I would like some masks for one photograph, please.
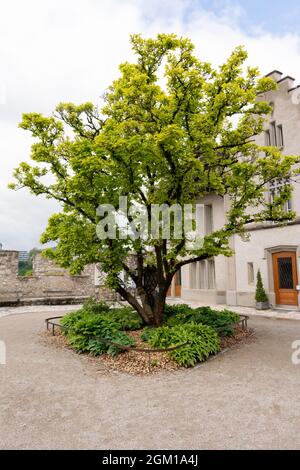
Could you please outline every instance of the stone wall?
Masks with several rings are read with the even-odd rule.
[[[106,294],[105,288],[95,286],[95,269],[93,265],[87,266],[81,275],[71,276],[68,271],[55,265],[54,263],[37,253],[33,261],[33,271],[31,276],[18,276],[18,251],[12,251],[0,250],[0,305],[11,305],[41,303],[79,303],[91,296],[104,298]],[[109,296],[112,297],[111,291]]]

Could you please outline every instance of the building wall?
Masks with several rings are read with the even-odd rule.
[[[274,287],[272,257],[272,253],[280,251],[296,251],[296,256],[298,273],[300,273],[300,234],[299,225],[291,225],[293,226],[279,227],[268,229],[256,230],[251,232],[249,241],[244,241],[238,236],[235,237],[235,248],[236,252],[235,259],[237,276],[236,283],[237,305],[250,306],[255,306],[255,283],[249,284],[248,275],[247,263],[253,263],[255,276],[259,268],[261,272],[265,289],[268,294],[271,305],[276,306]],[[300,303],[300,296],[298,302]]]
[[[300,179],[299,176],[294,183],[294,190],[292,200],[292,210],[296,212],[296,220],[284,227],[277,227],[270,222],[263,225],[249,227],[249,240],[247,241],[238,236],[232,237],[230,244],[235,253],[233,257],[227,258],[220,256],[215,259],[215,289],[192,289],[189,265],[183,268],[182,298],[211,303],[226,303],[230,305],[255,306],[255,284],[257,271],[260,269],[266,291],[269,297],[271,305],[276,306],[274,287],[272,253],[280,251],[295,251],[297,259],[298,282],[300,282]],[[294,80],[289,77],[284,78],[280,72],[275,72],[269,75],[278,82],[278,90],[261,95],[259,99],[272,103],[273,107],[273,114],[265,125],[266,130],[270,128],[270,123],[275,121],[277,125],[282,125],[284,145],[281,151],[287,155],[300,155],[300,87],[295,87]],[[210,196],[202,202],[207,203],[211,202],[213,206],[214,229],[223,225],[228,201],[219,199],[214,196]],[[247,263],[253,263],[254,273],[254,282],[249,283]],[[255,139],[258,145],[266,145],[266,137],[264,132]],[[298,293],[298,302],[300,306],[300,297]]]
[[[227,277],[226,271],[227,267],[227,262],[226,258],[222,256],[219,256],[214,259],[215,267],[215,288],[193,288],[191,278],[191,265],[184,266],[181,271],[182,284],[181,295],[182,298],[188,300],[196,300],[209,303],[225,303],[226,299]],[[223,226],[225,221],[224,199],[215,195],[210,195],[203,198],[198,201],[199,204],[210,205],[212,206],[212,226],[213,230],[217,230]],[[197,276],[199,276],[199,270],[196,266]],[[199,287],[199,282],[197,281],[198,285]]]
[[[300,245],[300,179],[296,178],[293,184],[294,188],[291,204],[292,210],[296,212],[296,220],[284,227],[279,227],[271,223],[266,223],[259,227],[250,227],[249,233],[250,241],[243,241],[240,236],[235,236],[233,242],[235,249],[234,264],[231,268],[236,271],[236,305],[255,306],[255,282],[249,285],[247,263],[253,262],[255,277],[259,268],[261,272],[265,288],[272,306],[276,306],[274,287],[272,253],[277,251],[296,251],[297,262],[298,280],[300,271],[299,257]],[[282,153],[288,155],[300,155],[300,111],[299,88],[295,87],[294,79],[287,77],[283,77],[278,71],[269,75],[278,82],[278,90],[261,95],[260,99],[271,103],[273,107],[273,112],[265,126],[265,130],[269,130],[271,121],[283,126],[283,144]],[[266,135],[263,133],[255,138],[257,144],[266,146]],[[300,306],[300,298],[298,293],[298,303]]]
[[[286,155],[300,155],[300,88],[295,86],[294,80],[289,77],[283,78],[275,74],[269,76],[275,79],[279,79],[278,86],[278,90],[266,93],[261,95],[260,99],[273,104],[273,114],[269,117],[270,122],[275,121],[277,125],[283,125],[283,132],[284,146],[282,149],[282,153]],[[297,178],[298,182],[294,183],[294,191],[292,201],[292,209],[296,211],[299,218],[300,214],[300,179]],[[260,145],[265,145],[265,134],[263,133],[255,138],[256,143]],[[270,125],[268,121],[265,125],[265,129],[268,130]]]

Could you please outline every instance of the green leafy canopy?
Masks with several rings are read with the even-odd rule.
[[[119,273],[124,269],[138,287],[144,312],[146,305],[159,310],[174,274],[180,267],[188,263],[220,254],[231,255],[227,240],[232,234],[242,232],[248,223],[272,220],[283,222],[293,217],[293,213],[286,214],[282,209],[282,203],[290,197],[291,188],[287,185],[271,204],[265,198],[265,187],[273,178],[291,176],[293,166],[299,159],[295,156],[283,156],[277,147],[258,147],[253,141],[253,136],[262,132],[264,122],[271,106],[256,97],[261,94],[276,89],[276,85],[270,78],[260,77],[257,69],[243,66],[248,55],[242,47],[237,47],[226,62],[217,69],[197,58],[191,40],[171,34],[160,34],[154,39],[145,39],[135,34],[130,39],[137,60],[132,63],[127,62],[120,64],[120,75],[107,90],[99,107],[89,102],[81,105],[62,103],[58,105],[53,116],[47,117],[37,113],[24,114],[20,127],[31,132],[35,140],[31,152],[32,164],[21,163],[15,173],[14,189],[28,187],[33,194],[55,199],[61,203],[62,211],[52,216],[41,239],[43,243],[55,242],[56,250],[47,249],[45,254],[75,274],[89,263],[99,263],[108,276],[106,280],[138,310],[138,305],[123,285]],[[229,200],[227,218],[223,227],[205,237],[204,246],[191,253],[185,243],[185,233],[181,239],[160,240],[98,240],[96,233],[97,216],[95,211],[100,204],[109,203],[118,208],[119,195],[128,196],[128,203],[140,203],[149,208],[151,204],[178,204],[192,203],[210,193]],[[150,300],[143,283],[145,269],[150,265],[156,267],[158,283],[157,298]],[[132,271],[126,262],[129,252],[137,256],[138,273]]]

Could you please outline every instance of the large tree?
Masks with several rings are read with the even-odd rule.
[[[36,141],[32,146],[31,157],[35,164],[21,163],[15,173],[14,190],[26,186],[34,195],[43,195],[61,202],[62,211],[52,216],[41,239],[43,243],[55,241],[56,249],[46,249],[46,255],[73,273],[80,272],[88,263],[98,263],[107,276],[106,282],[135,308],[147,324],[159,325],[162,320],[167,291],[174,275],[182,266],[221,254],[230,256],[229,240],[232,235],[244,232],[248,223],[268,221],[284,223],[295,215],[283,211],[283,203],[290,198],[291,188],[287,181],[280,194],[270,202],[265,196],[267,184],[277,177],[290,178],[299,157],[282,155],[277,147],[258,147],[252,137],[262,132],[264,121],[272,108],[259,97],[265,92],[276,89],[276,85],[270,78],[260,77],[257,69],[243,66],[247,55],[242,47],[236,48],[225,64],[216,69],[196,57],[191,40],[171,35],[160,34],[154,39],[144,39],[138,35],[131,36],[132,46],[137,62],[120,64],[120,77],[114,81],[107,91],[99,108],[88,102],[79,106],[71,103],[59,104],[52,118],[35,113],[25,114],[20,126],[31,132]],[[225,224],[221,229],[205,236],[203,246],[191,249],[186,242],[189,235],[184,231],[179,239],[172,236],[167,240],[161,235],[157,237],[101,239],[97,236],[96,227],[100,217],[96,211],[99,204],[110,203],[118,210],[119,195],[128,196],[128,204],[139,204],[145,207],[150,221],[152,204],[179,204],[194,203],[210,193],[230,201]],[[133,295],[120,274],[125,271],[136,287],[137,296]]]

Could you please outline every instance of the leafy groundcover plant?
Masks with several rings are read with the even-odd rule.
[[[69,343],[78,353],[87,352],[95,356],[106,353],[114,356],[124,351],[114,345],[104,342],[107,341],[119,344],[123,346],[134,346],[136,341],[127,333],[130,331],[141,330],[141,339],[148,343],[151,348],[168,348],[180,345],[184,346],[170,352],[170,357],[182,366],[191,367],[196,363],[203,361],[220,350],[220,336],[233,334],[233,324],[239,320],[239,315],[228,310],[216,311],[208,307],[193,309],[187,305],[181,304],[174,306],[167,305],[165,311],[165,324],[159,328],[144,327],[141,319],[137,312],[130,307],[113,308],[103,302],[99,303],[92,299],[87,301],[80,310],[65,315],[61,320],[61,325]]]
[[[191,323],[187,324],[177,325],[172,327],[164,326],[157,328],[148,328],[143,335],[143,339],[147,340],[151,346],[161,348],[167,348],[183,344],[185,346],[170,352],[170,356],[179,364],[182,366],[189,367],[194,366],[196,362],[200,362],[206,360],[209,356],[209,355],[217,353],[220,349],[220,340],[216,331],[211,327],[206,325]]]
[[[135,330],[141,327],[142,321],[138,314],[131,308],[126,307],[116,308],[111,308],[106,304],[90,300],[84,304],[83,308],[75,312],[65,315],[61,320],[61,324],[64,328],[64,331],[71,346],[78,352],[89,352],[94,355],[99,355],[105,353],[116,355],[122,351],[120,348],[107,344],[99,339],[117,343],[123,346],[133,346],[135,343],[133,339],[126,334],[124,330]]]
[[[168,306],[166,313],[166,325],[171,326],[180,325],[188,323],[192,323],[208,325],[214,328],[220,334],[224,336],[230,336],[233,332],[233,324],[237,323],[240,318],[238,314],[229,310],[225,309],[221,311],[214,310],[207,306],[201,307],[194,309],[184,304],[176,306]]]

